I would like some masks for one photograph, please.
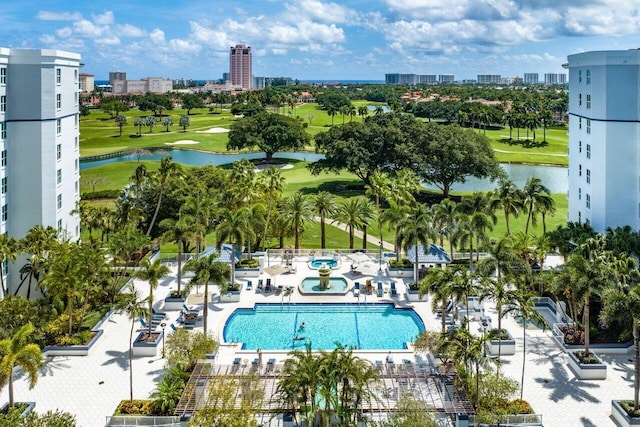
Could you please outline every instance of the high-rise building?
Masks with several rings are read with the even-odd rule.
[[[544,77],[545,79],[545,84],[557,85],[558,84],[566,84],[567,80],[567,75],[564,73],[545,73]]]
[[[569,56],[567,66],[571,83],[569,87],[569,206],[568,221],[587,222],[597,231],[604,232],[606,228],[629,225],[636,230],[640,229],[640,136],[640,54],[639,50],[622,51],[593,51]]]
[[[482,84],[501,84],[502,80],[502,79],[501,75],[483,74],[478,74],[477,77],[477,83]]]
[[[80,55],[56,50],[0,48],[0,233],[7,233],[9,237],[21,238],[35,225],[52,226],[58,230],[62,238],[76,240],[79,236],[80,216],[71,213],[79,200],[79,80]],[[1,266],[7,275],[8,289],[15,290],[20,278],[18,262]]]
[[[456,82],[453,74],[441,74],[439,75],[438,76],[438,83],[443,84],[448,84]]]
[[[538,84],[539,82],[539,74],[537,73],[524,73],[524,84]]]
[[[230,48],[230,78],[232,85],[241,87],[248,90],[252,88],[252,81],[253,77],[252,72],[252,57],[251,48],[244,45],[238,45]]]
[[[79,76],[79,86],[80,92],[87,93],[92,92],[95,88],[95,78],[93,74],[84,73],[80,73]]]
[[[114,82],[117,81],[127,81],[126,72],[116,71],[114,72],[109,72],[109,84],[114,87]]]

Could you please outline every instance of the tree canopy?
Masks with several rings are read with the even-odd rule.
[[[234,123],[231,127],[227,149],[241,149],[257,147],[266,154],[267,161],[271,159],[274,153],[279,151],[300,150],[310,141],[310,137],[305,130],[302,122],[296,119],[277,114],[262,112],[255,115],[241,119]]]

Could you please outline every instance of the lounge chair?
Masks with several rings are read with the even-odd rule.
[[[249,290],[249,291],[253,289],[253,285],[251,280],[248,280],[247,282],[246,289]]]
[[[258,366],[259,364],[259,358],[254,358],[253,362],[252,360],[252,365],[254,366]]]
[[[360,286],[359,282],[355,282],[354,286],[353,291],[354,296],[359,297],[360,293]]]
[[[152,314],[153,314],[155,318],[156,316],[165,318],[167,317],[167,313],[166,312],[162,312],[155,310],[152,306]]]
[[[446,314],[450,314],[453,309],[453,303],[450,299],[447,304],[444,311],[445,313]],[[436,310],[436,315],[437,317],[441,317],[443,314],[443,308],[442,310],[441,308]]]
[[[270,293],[272,290],[271,283],[271,279],[267,279],[266,282],[265,288],[264,289],[264,293]]]
[[[145,321],[143,318],[139,318],[140,324],[141,324],[143,329],[148,329],[149,327],[149,326]],[[155,328],[159,325],[157,324],[152,323],[152,329],[157,329]]]
[[[241,361],[241,358],[237,357],[233,360],[233,365],[240,365]]]
[[[377,287],[377,295],[378,297],[382,297],[383,295],[383,289],[382,282],[378,282]]]
[[[199,313],[200,310],[196,308],[194,309],[190,308],[185,304],[183,304],[183,313]]]
[[[178,327],[176,327],[176,325],[172,323],[171,322],[170,327],[174,332],[177,331]]]
[[[393,297],[397,296],[396,282],[391,282],[391,286],[390,290],[391,292],[391,296]]]
[[[256,288],[256,293],[262,293],[263,291],[263,281],[264,280],[260,279],[258,280],[258,284]]]

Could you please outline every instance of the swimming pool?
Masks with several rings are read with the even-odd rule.
[[[339,261],[334,259],[315,259],[311,261],[310,260],[309,267],[312,269],[318,269],[320,268],[324,265],[329,268],[334,269],[338,268],[339,264]]]
[[[336,294],[343,295],[348,292],[348,284],[345,278],[341,277],[329,277],[330,288],[320,288],[320,277],[308,277],[303,279],[300,285],[300,289],[301,294],[321,294],[325,295]]]
[[[294,305],[266,304],[256,304],[253,309],[236,309],[224,324],[223,338],[225,342],[243,342],[243,349],[283,350],[304,349],[306,343],[311,343],[313,350],[333,350],[337,343],[360,349],[371,350],[382,350],[405,349],[407,342],[412,342],[425,327],[419,316],[411,309],[397,309],[391,304],[298,304]],[[306,326],[300,329],[302,322]],[[301,339],[295,340],[296,335]]]

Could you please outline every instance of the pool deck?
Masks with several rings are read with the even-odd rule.
[[[523,344],[522,327],[511,317],[505,317],[502,324],[516,339],[516,355],[502,357],[502,372],[519,382],[522,374],[522,367],[525,362],[524,397],[543,418],[544,426],[615,426],[610,417],[610,399],[630,399],[633,395],[633,364],[629,354],[601,356],[608,367],[607,380],[580,381],[576,379],[568,366],[566,353],[556,346],[549,331],[527,329],[526,353],[523,359]],[[129,397],[129,377],[128,350],[131,321],[121,314],[111,315],[102,326],[104,333],[88,357],[64,356],[47,357],[36,386],[29,391],[25,376],[18,371],[14,388],[16,401],[36,401],[36,412],[59,409],[76,414],[78,425],[90,427],[104,425],[106,416],[111,415],[119,401]],[[249,292],[243,289],[239,303],[225,302],[219,304],[215,291],[207,308],[209,312],[209,330],[217,340],[221,340],[224,323],[233,310],[239,307],[253,307],[254,303],[343,302],[358,303],[352,292],[344,296],[301,296],[296,289],[291,296],[255,293],[257,279],[251,278],[255,289]],[[136,357],[133,361],[133,398],[147,399],[164,373],[164,359],[157,357]],[[401,307],[412,307],[421,317],[428,329],[440,330],[440,320],[432,313],[430,299],[416,303],[406,300],[406,289],[403,280],[395,278],[399,296],[393,297],[387,292],[381,297],[366,294],[366,302],[392,302]],[[386,289],[392,279],[387,276],[385,270],[378,271],[378,263],[373,261],[360,264],[359,274],[352,274],[348,260],[333,275],[343,275],[350,282],[371,280],[374,285],[380,280]],[[257,357],[256,351],[242,351],[239,344],[222,343],[215,360],[215,364],[232,364],[235,358],[240,358],[243,363]],[[295,286],[304,278],[317,274],[317,270],[309,270],[304,261],[296,260],[297,271],[272,278],[276,285]],[[162,281],[154,294],[156,298],[155,309],[162,309],[162,301],[169,291],[176,288],[176,269],[173,265],[171,275]],[[410,350],[390,351],[396,360],[408,359],[421,363],[427,360],[425,354],[415,354]],[[356,350],[356,355],[374,362],[385,359],[389,351]],[[287,351],[263,351],[263,360],[274,358],[280,363],[287,358]],[[484,303],[485,315],[489,317],[493,326],[497,326],[497,314],[492,303]],[[136,280],[135,284],[145,297],[149,290],[146,282]],[[477,334],[482,332],[482,324],[473,320],[470,324],[471,331]],[[175,322],[179,315],[178,311],[168,312],[167,324]],[[8,392],[6,386],[0,393],[0,400],[8,402]],[[202,321],[198,320],[195,329],[202,329]],[[262,274],[263,281],[270,276]]]

